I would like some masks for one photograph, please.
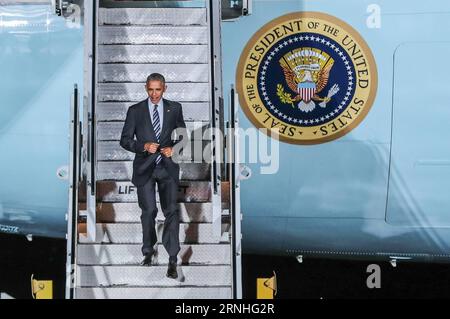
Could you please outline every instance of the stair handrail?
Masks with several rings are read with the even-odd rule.
[[[210,96],[211,106],[210,111],[211,127],[211,132],[210,136],[211,142],[211,199],[213,214],[212,230],[215,241],[220,242],[222,237],[222,192],[221,192],[223,164],[223,145],[222,136],[218,134],[224,130],[222,75],[222,59],[220,35],[221,33],[221,0],[207,0],[207,17],[209,29],[209,49],[210,55],[209,59],[210,69],[210,81],[211,85]]]
[[[85,100],[85,124],[84,128],[87,135],[87,180],[86,203],[87,217],[86,222],[87,240],[94,243],[96,239],[96,195],[97,147],[97,119],[96,115],[97,93],[97,68],[98,60],[97,56],[98,36],[98,20],[99,0],[93,0],[90,4],[85,6],[85,70],[86,70],[84,79],[85,87],[84,102]]]
[[[230,201],[230,205],[229,209],[230,213],[231,245],[232,266],[233,274],[232,291],[234,299],[242,299],[242,253],[241,238],[242,240],[241,223],[242,219],[240,197],[240,155],[239,151],[240,147],[239,122],[238,104],[238,96],[233,85],[231,87],[229,101],[229,120],[227,124],[227,167],[228,179],[229,183]]]
[[[79,117],[79,95],[77,83],[76,85],[75,83],[72,98],[70,115],[71,113],[70,126],[70,140],[69,153],[70,157],[69,162],[69,196],[68,211],[66,215],[67,227],[66,240],[67,238],[66,267],[66,286],[65,295],[66,299],[72,299],[74,296],[74,290],[76,266],[76,251],[77,231],[78,211],[79,213],[78,200],[78,193],[80,180],[80,176],[82,148],[81,123]]]

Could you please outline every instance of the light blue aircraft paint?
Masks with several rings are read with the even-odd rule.
[[[375,102],[365,119],[348,134],[327,143],[306,146],[281,143],[279,171],[272,175],[260,175],[261,164],[246,163],[252,172],[251,177],[241,182],[241,202],[243,214],[243,252],[284,255],[303,255],[358,258],[410,257],[415,260],[450,261],[450,197],[446,195],[450,187],[450,132],[445,128],[450,119],[450,66],[447,62],[450,50],[450,2],[444,0],[424,1],[414,0],[366,0],[314,1],[254,0],[252,15],[222,25],[224,90],[234,84],[239,57],[250,38],[268,22],[285,14],[301,11],[311,11],[329,14],[349,24],[364,38],[374,55],[378,72],[378,87]],[[64,215],[67,209],[68,182],[57,177],[58,168],[68,164],[69,101],[73,83],[82,84],[82,29],[67,28],[63,19],[50,16],[52,30],[48,32],[42,27],[20,33],[21,27],[2,26],[0,33],[1,96],[3,100],[0,110],[0,145],[2,152],[0,171],[0,225],[15,225],[18,232],[60,237],[65,233]],[[44,14],[50,9],[43,6],[15,7],[27,17],[34,10]],[[254,126],[241,111],[240,124],[245,129]],[[3,228],[11,233],[15,229]]]
[[[412,256],[418,259],[430,260],[450,257],[450,200],[447,194],[450,184],[450,138],[446,125],[450,118],[449,104],[450,92],[450,66],[446,61],[450,53],[450,4],[445,1],[422,2],[418,1],[255,1],[253,15],[232,23],[224,23],[224,83],[228,86],[234,83],[235,72],[242,49],[257,30],[274,18],[296,11],[313,11],[326,13],[346,22],[359,32],[373,52],[378,70],[378,91],[374,105],[362,123],[345,136],[331,142],[310,146],[280,144],[280,169],[275,175],[259,175],[261,164],[248,164],[253,173],[251,178],[242,182],[243,238],[244,251],[269,254],[311,255],[370,258],[392,256]],[[244,128],[254,127],[242,113],[240,125]]]
[[[69,162],[69,139],[70,103],[74,82],[82,86],[83,63],[83,41],[81,29],[67,27],[65,20],[52,15],[50,6],[41,5],[37,6],[0,6],[1,21],[0,32],[0,95],[2,99],[0,110],[0,144],[1,154],[0,177],[0,230],[11,233],[31,234],[41,236],[64,237],[66,232],[65,215],[67,211],[69,184],[67,180],[59,178],[57,172],[63,171]]]

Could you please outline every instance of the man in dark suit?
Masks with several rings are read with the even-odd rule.
[[[162,242],[169,255],[169,263],[167,276],[171,278],[177,278],[177,255],[180,249],[179,238],[179,212],[177,202],[177,198],[179,178],[179,165],[172,160],[173,148],[176,143],[172,139],[172,132],[176,129],[186,127],[183,117],[181,103],[175,102],[163,99],[163,95],[167,88],[164,77],[160,74],[154,73],[147,78],[146,87],[149,98],[129,107],[121,137],[120,145],[127,150],[135,153],[132,182],[137,188],[138,202],[142,212],[141,218],[143,234],[143,242],[142,251],[144,258],[141,265],[150,266],[152,257],[157,239],[155,227],[155,221],[157,214],[155,187],[156,183],[158,187],[161,207],[165,217]]]

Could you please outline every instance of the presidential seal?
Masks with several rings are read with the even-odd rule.
[[[251,38],[240,57],[236,80],[240,103],[246,115],[256,127],[274,130],[279,134],[280,140],[295,144],[317,144],[327,142],[341,137],[349,132],[363,120],[369,111],[374,101],[377,89],[377,71],[376,64],[370,49],[358,32],[344,22],[327,14],[312,12],[298,12],[279,17],[263,27]]]

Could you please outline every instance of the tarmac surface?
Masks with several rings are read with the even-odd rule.
[[[450,264],[400,263],[394,268],[388,262],[352,261],[313,259],[305,258],[301,265],[294,257],[287,257],[243,255],[243,290],[244,298],[256,299],[257,278],[271,278],[276,272],[277,284],[276,299],[372,299],[381,298],[385,299],[428,298],[450,298]],[[37,279],[54,281],[54,298],[64,298],[66,245],[64,240],[44,238],[35,238],[30,242],[23,236],[0,234],[0,293],[5,293],[15,298],[22,299],[31,299],[31,274]],[[369,277],[374,273],[366,268],[373,263],[379,266],[380,274],[378,283],[373,277],[369,278],[369,282],[378,284],[381,288],[368,288],[367,283]]]

